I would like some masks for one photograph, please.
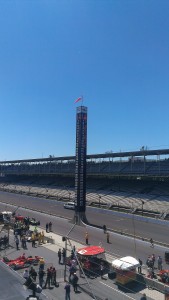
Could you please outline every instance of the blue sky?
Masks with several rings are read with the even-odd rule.
[[[76,108],[80,103],[74,104],[75,99],[83,95],[84,103],[88,108],[88,154],[122,151],[138,150],[144,145],[150,149],[169,148],[169,17],[169,1],[131,0],[36,0],[0,0],[0,105],[1,109],[0,120],[0,160],[8,160],[47,157],[51,155],[57,156],[75,155],[76,117]]]

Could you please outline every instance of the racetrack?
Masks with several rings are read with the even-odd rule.
[[[112,211],[97,208],[87,207],[86,211],[86,215],[89,223],[93,224],[97,226],[103,226],[104,224],[111,230],[119,231],[123,234],[129,234],[133,236],[140,237],[144,239],[148,239],[153,238],[153,240],[161,243],[168,244],[168,231],[169,221],[156,222],[158,221],[153,219],[148,218],[144,218],[133,215],[115,212],[110,212]],[[4,192],[0,192],[0,202],[3,202],[17,206],[26,207],[32,210],[36,210],[48,213],[56,216],[60,216],[67,219],[73,219],[74,211],[70,210],[64,209],[63,202],[55,200],[48,199],[35,197],[30,196]]]

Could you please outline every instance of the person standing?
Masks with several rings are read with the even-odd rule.
[[[39,274],[38,272],[39,278],[39,284],[42,288],[43,284],[44,278],[45,273],[43,269],[41,268],[39,268]]]
[[[58,261],[60,265],[61,263],[61,258],[62,252],[61,254],[61,249],[59,249],[58,252]]]
[[[142,260],[139,258],[138,260],[140,265],[138,267],[138,273],[141,274],[142,274]]]
[[[40,257],[39,262],[39,269],[40,269],[44,270],[45,262],[44,258],[42,257]]]
[[[25,269],[23,273],[23,277],[26,281],[27,280],[29,276],[29,272],[28,269]]]
[[[41,241],[44,245],[44,231],[42,231],[41,234]]]
[[[36,243],[35,241],[36,237],[34,232],[33,232],[31,237],[32,241],[32,247],[35,247]]]
[[[48,234],[49,225],[50,224],[46,223],[46,231]]]
[[[70,293],[71,291],[69,282],[68,284],[67,282],[64,288],[65,290],[65,300],[70,300]]]
[[[146,294],[145,293],[141,296],[140,300],[147,300]]]
[[[104,269],[103,263],[101,263],[100,267],[100,271],[101,279],[103,279]]]
[[[29,273],[31,277],[32,277],[35,282],[36,282],[37,273],[35,269],[32,267],[31,268]]]
[[[39,232],[38,235],[38,244],[40,247],[42,239],[41,232]]]
[[[52,285],[56,286],[57,285],[56,278],[56,270],[54,266],[52,269],[52,280],[51,278]]]
[[[62,256],[63,264],[65,264],[66,256],[66,249],[64,247],[62,251]]]
[[[110,235],[109,237],[109,232],[106,233],[107,239],[107,243],[109,243],[109,239]]]
[[[85,235],[86,244],[88,245],[88,241],[89,235],[88,237],[88,232],[86,232]]]
[[[158,256],[157,261],[158,266],[158,270],[160,270],[161,272],[162,268],[162,257],[160,256]]]
[[[106,226],[106,225],[103,225],[103,230],[105,234],[107,229]]]
[[[27,249],[27,240],[25,235],[23,235],[22,240],[23,245],[23,249]]]
[[[77,273],[74,273],[72,281],[72,283],[74,290],[75,294],[77,292],[77,288],[78,284],[77,284],[79,279],[77,275],[75,274]]]
[[[152,254],[151,259],[153,264],[153,268],[154,268],[155,260],[155,254]]]
[[[50,220],[49,225],[49,232],[53,231],[52,230],[52,222]]]
[[[47,275],[45,285],[44,287],[45,289],[48,283],[48,288],[50,288],[51,278],[51,271],[49,267],[47,270]]]
[[[72,277],[76,271],[76,268],[75,267],[71,265],[69,269],[69,283],[71,281]]]
[[[152,238],[150,238],[150,243],[152,248],[154,248],[154,242]]]
[[[19,250],[19,239],[17,235],[15,237],[16,249]]]

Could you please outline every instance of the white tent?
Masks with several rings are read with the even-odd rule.
[[[112,266],[117,269],[120,269],[125,271],[126,269],[126,271],[137,267],[140,265],[139,261],[137,261],[134,257],[128,256],[124,257],[123,257],[119,259],[117,259],[113,261],[112,262]]]

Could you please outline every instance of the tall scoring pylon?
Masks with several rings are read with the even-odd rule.
[[[79,106],[76,110],[76,151],[75,172],[75,221],[78,225],[82,221],[87,222],[85,214],[86,208],[86,163],[87,141],[87,107],[83,106]]]

